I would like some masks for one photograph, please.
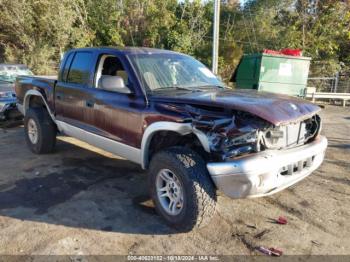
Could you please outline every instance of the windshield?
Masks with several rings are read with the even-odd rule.
[[[24,65],[0,65],[0,81],[11,82],[11,83],[15,82],[17,76],[22,75],[33,75],[33,73]]]
[[[133,54],[129,56],[140,78],[147,90],[152,92],[156,91],[174,89],[174,88],[179,89],[197,90],[203,88],[211,88],[224,87],[224,84],[204,65],[190,56],[172,53],[165,54],[155,53],[151,53],[147,54]]]

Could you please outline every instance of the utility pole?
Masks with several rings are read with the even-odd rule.
[[[215,74],[219,73],[218,72],[218,60],[219,40],[219,34],[220,14],[220,1],[222,0],[214,0],[214,12],[213,31],[213,41],[212,60],[212,72]]]

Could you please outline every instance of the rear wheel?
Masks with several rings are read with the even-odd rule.
[[[205,226],[213,216],[215,212],[216,198],[215,188],[210,178],[204,161],[199,155],[190,149],[179,147],[174,147],[157,153],[152,159],[150,165],[149,176],[151,195],[157,211],[166,221],[170,225],[182,230],[191,230],[192,228]]]
[[[46,110],[41,108],[29,108],[26,112],[24,120],[25,132],[26,142],[28,146],[32,152],[38,154],[42,154],[49,153],[53,151],[56,143],[56,127],[54,123]]]

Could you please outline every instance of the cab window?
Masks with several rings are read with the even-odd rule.
[[[99,63],[96,74],[95,83],[95,87],[97,88],[101,88],[101,80],[106,77],[111,76],[118,76],[122,78],[126,87],[128,87],[129,82],[129,78],[127,73],[118,57],[111,55],[101,55],[100,60],[99,58]]]
[[[62,81],[66,81],[67,79],[68,74],[69,70],[74,54],[75,53],[69,53],[67,59],[65,61],[64,67],[62,71]]]
[[[89,85],[90,73],[90,69],[93,62],[93,54],[90,52],[77,52],[70,67],[69,74],[68,72],[67,82],[85,85]]]

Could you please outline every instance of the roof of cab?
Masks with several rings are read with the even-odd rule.
[[[97,50],[102,52],[105,51],[115,51],[126,54],[141,54],[160,53],[167,53],[180,54],[178,53],[173,51],[161,49],[152,48],[144,47],[88,47],[86,48],[78,48],[70,50],[71,51],[95,51]]]

